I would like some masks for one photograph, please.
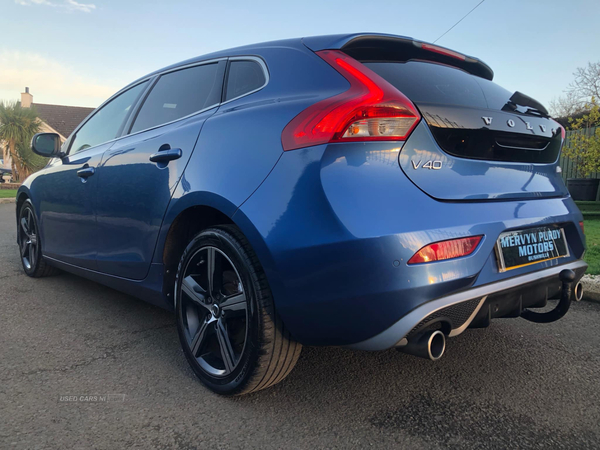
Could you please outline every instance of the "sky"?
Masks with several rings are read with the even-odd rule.
[[[280,0],[210,0],[160,1],[142,0],[0,0],[2,31],[0,42],[0,100],[18,100],[25,87],[29,87],[36,103],[44,103],[95,107],[131,81],[164,66],[209,52],[257,42],[314,35],[363,32],[381,32],[402,35],[429,42],[435,41],[481,0],[361,0],[298,0],[291,2]],[[436,43],[479,58],[495,71],[494,81],[511,91],[518,90],[548,105],[551,99],[561,94],[572,80],[575,69],[600,58],[600,0],[487,0]]]

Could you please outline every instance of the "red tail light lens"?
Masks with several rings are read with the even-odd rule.
[[[580,220],[579,225],[581,229],[583,234],[585,234],[584,226],[584,222],[582,220],[581,222]]]
[[[446,260],[469,255],[476,249],[483,236],[474,236],[472,237],[462,238],[443,241],[430,244],[422,248],[409,259],[408,264],[415,264]]]
[[[350,82],[350,88],[342,93],[318,102],[300,113],[284,128],[282,135],[282,144],[285,151],[331,142],[394,140],[405,140],[412,131],[420,119],[420,114],[410,100],[385,80],[357,61],[341,52],[333,50],[325,50],[316,53]]]

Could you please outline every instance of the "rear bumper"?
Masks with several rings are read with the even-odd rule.
[[[576,274],[576,283],[583,275],[588,265],[582,260],[558,266],[478,287],[433,300],[416,308],[383,332],[369,339],[347,346],[354,349],[376,351],[406,345],[411,334],[417,332],[419,328],[445,316],[454,317],[457,325],[450,330],[449,337],[456,336],[464,331],[481,312],[486,315],[490,315],[491,311],[481,311],[485,305],[495,308],[494,296],[498,298],[497,302],[505,303],[498,306],[504,306],[512,300],[522,299],[524,294],[541,286],[545,287],[547,293],[552,291],[559,282],[558,275],[563,269],[572,269]],[[553,294],[546,294],[546,299],[551,298]]]
[[[543,199],[532,198],[510,201],[440,202],[424,193],[405,176],[398,163],[399,150],[396,143],[374,143],[332,144],[286,152],[261,186],[239,209],[233,217],[254,248],[266,273],[278,313],[295,340],[305,345],[346,346],[368,341],[394,326],[418,308],[428,308],[432,301],[533,273],[564,267],[581,259],[584,251],[583,235],[578,223],[583,218],[570,197]],[[564,228],[571,256],[499,273],[493,246],[501,232],[544,225],[558,225]],[[467,257],[428,264],[407,265],[409,258],[423,246],[432,242],[473,235],[485,236],[475,252]],[[428,314],[425,309],[416,323]],[[396,345],[401,336],[388,346]]]

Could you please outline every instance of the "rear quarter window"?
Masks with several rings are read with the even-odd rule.
[[[230,100],[241,96],[256,90],[264,86],[266,79],[263,69],[258,62],[251,60],[233,60],[230,63],[226,86],[226,90],[225,101]]]

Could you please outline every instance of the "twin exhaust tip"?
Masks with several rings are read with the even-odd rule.
[[[407,345],[397,348],[399,351],[434,361],[440,359],[444,353],[446,345],[445,335],[439,330],[426,332],[418,337],[409,341]]]
[[[574,290],[574,299],[579,302],[580,301],[582,300],[584,292],[583,286],[581,282],[578,282],[575,287]]]

